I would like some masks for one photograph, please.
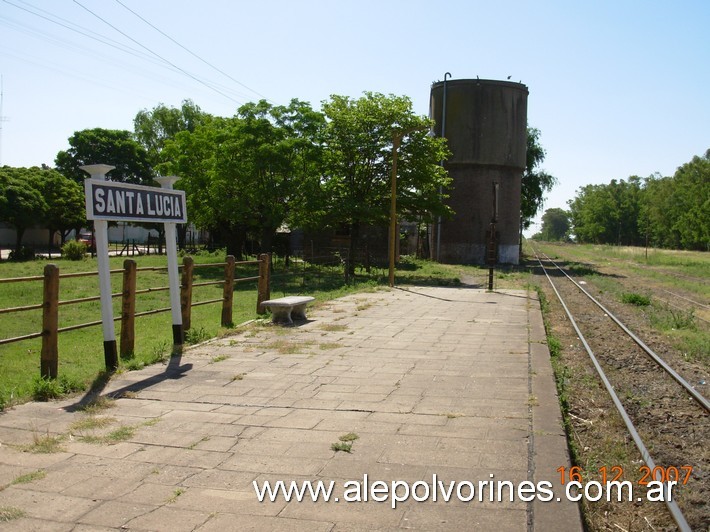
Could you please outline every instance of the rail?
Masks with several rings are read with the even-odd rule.
[[[619,413],[644,461],[652,472],[656,472],[656,465],[641,437],[602,368],[590,346],[578,326],[572,314],[561,295],[552,281],[537,253],[535,253],[536,258],[547,279],[566,313],[575,331],[582,343],[613,402]],[[664,484],[664,500],[674,520],[682,532],[690,532],[691,528],[676,501],[670,496],[668,484]],[[563,270],[547,257],[558,269]]]

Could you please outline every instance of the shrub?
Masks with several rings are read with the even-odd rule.
[[[70,240],[65,243],[62,247],[62,256],[67,259],[74,261],[78,261],[83,259],[87,251],[87,245],[81,242],[74,240]]]
[[[35,259],[35,253],[33,249],[26,246],[22,246],[18,253],[14,250],[9,253],[9,260],[14,261],[27,261]]]
[[[33,391],[32,396],[35,401],[47,401],[59,398],[67,394],[83,390],[85,386],[62,375],[59,379],[52,379],[44,377],[36,377],[33,383]]]
[[[205,341],[210,338],[209,334],[205,330],[203,326],[198,329],[191,328],[185,331],[185,343],[189,345],[197,344]]]
[[[637,306],[649,306],[651,301],[650,297],[635,293],[623,293],[621,297],[622,302],[630,304]]]

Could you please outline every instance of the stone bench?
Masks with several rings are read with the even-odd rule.
[[[262,304],[272,312],[272,323],[279,323],[292,324],[294,319],[305,320],[306,316],[305,312],[307,304],[315,300],[315,298],[310,296],[290,296],[264,301]]]

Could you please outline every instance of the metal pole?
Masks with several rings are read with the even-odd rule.
[[[445,139],[446,123],[446,114],[447,92],[447,77],[451,77],[451,73],[446,72],[444,76],[442,115],[442,120],[441,137]],[[439,215],[437,223],[437,236],[436,261],[441,262],[440,256],[441,236],[441,229],[442,219]],[[439,192],[440,198],[442,197],[443,193],[442,187],[440,187]],[[440,165],[443,167],[445,161],[441,160]]]
[[[402,138],[403,134],[393,135],[393,158],[391,180],[391,200],[390,219],[389,242],[389,286],[394,287],[395,253],[396,219],[396,186],[397,164],[398,151]]]
[[[108,222],[104,220],[94,220],[94,232],[99,279],[102,324],[104,341],[104,352],[106,369],[110,371],[118,368],[118,359],[113,316],[113,308],[108,249]],[[90,175],[89,179],[106,180],[106,173],[114,169],[114,166],[103,164],[94,164],[79,167]]]
[[[168,265],[169,289],[171,307],[173,338],[174,349],[180,350],[184,342],[184,338],[180,297],[180,287],[177,258],[176,231],[176,224],[173,222],[165,222],[164,224]],[[181,178],[174,176],[162,176],[155,179],[161,186],[164,189],[172,190],[175,182]]]

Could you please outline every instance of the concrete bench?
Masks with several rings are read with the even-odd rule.
[[[277,323],[284,323],[289,324],[293,323],[293,319],[305,320],[306,316],[305,312],[307,304],[315,300],[315,298],[310,296],[290,296],[264,301],[262,304],[272,312],[272,322]]]

